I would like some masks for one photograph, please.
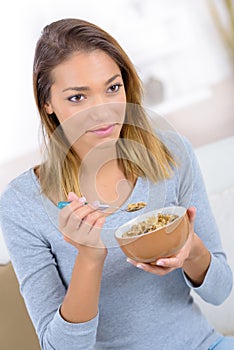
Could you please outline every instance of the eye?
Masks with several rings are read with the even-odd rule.
[[[108,92],[114,93],[118,92],[121,86],[123,86],[123,84],[118,83],[116,84],[111,85],[108,89]]]
[[[73,102],[78,103],[85,99],[85,96],[81,94],[76,94],[78,95],[74,95],[68,98],[69,101]]]

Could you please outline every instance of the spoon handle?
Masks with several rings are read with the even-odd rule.
[[[57,207],[60,209],[64,208],[66,206],[72,202],[69,201],[61,201],[57,203]],[[97,201],[98,205],[98,209],[104,210],[105,209],[109,208],[111,207],[107,204],[102,204],[98,202]],[[86,202],[84,204],[86,205],[90,203]]]
[[[96,208],[96,209],[103,210],[110,208],[116,209],[120,211],[127,212],[134,212],[143,209],[146,205],[146,203],[144,202],[139,202],[135,203],[135,205],[131,204],[133,205],[128,205],[128,207],[123,209],[119,207],[106,204],[103,204],[98,201],[95,201],[93,204]],[[60,209],[64,208],[64,207],[72,202],[69,201],[61,201],[57,203],[57,207]],[[93,205],[91,204],[93,203],[85,202],[85,205],[89,204]],[[131,208],[130,206],[131,206],[133,207]]]
[[[66,206],[72,202],[66,201],[61,201],[57,203],[57,207],[60,209],[64,208]]]

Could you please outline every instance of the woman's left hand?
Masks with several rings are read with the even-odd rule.
[[[196,234],[194,232],[194,223],[196,212],[196,210],[193,206],[187,209],[189,221],[189,235],[187,240],[183,247],[174,255],[170,257],[166,258],[162,258],[158,259],[155,263],[141,263],[134,261],[130,259],[127,259],[128,262],[135,266],[148,272],[162,276],[167,274],[172,271],[179,268],[183,268],[185,262],[189,259],[190,255],[194,242],[194,238]]]

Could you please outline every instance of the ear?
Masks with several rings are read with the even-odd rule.
[[[54,111],[53,110],[51,103],[45,103],[44,107],[45,107],[46,112],[48,115],[53,114]]]

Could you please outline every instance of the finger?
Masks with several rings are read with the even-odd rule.
[[[89,234],[85,236],[86,242],[86,246],[98,248],[105,248],[105,246],[101,239],[101,233],[102,227],[104,223],[105,219],[103,216],[102,218],[98,218],[97,220],[89,232]]]
[[[68,195],[68,201],[78,200],[80,198],[73,192],[69,192]]]
[[[86,217],[82,222],[79,229],[74,231],[69,234],[69,236],[64,235],[64,238],[67,242],[74,242],[84,246],[103,248],[105,247],[102,241],[101,240],[101,235],[100,237],[101,230],[105,221],[105,217],[96,212],[97,216],[96,221],[93,214],[93,223],[91,223],[91,218],[88,224]],[[66,236],[67,238],[66,240],[65,238]]]
[[[70,234],[79,229],[83,221],[90,213],[95,211],[95,209],[89,205],[85,205],[83,202],[80,206],[79,201],[75,200],[70,205],[70,207],[72,211],[68,217],[67,220],[66,224],[64,228],[64,232],[67,232],[67,234]],[[78,201],[78,205],[77,203]]]
[[[147,272],[155,274],[161,276],[163,276],[170,272],[174,270],[174,268],[170,268],[158,266],[146,263],[140,263],[135,261],[131,259],[127,259],[127,263],[128,262],[138,268]]]
[[[82,226],[88,226],[90,231],[94,226],[99,227],[99,226],[103,220],[101,219],[104,218],[104,215],[100,212],[96,210],[91,212],[83,219]],[[82,227],[81,228],[82,230]]]
[[[65,227],[68,223],[69,220],[71,216],[74,212],[75,211],[84,206],[84,202],[79,200],[75,200],[73,201],[62,209],[60,211],[59,216],[60,226],[61,228]]]
[[[174,268],[172,269],[179,268],[182,266],[182,260],[177,257],[169,257],[171,258],[161,259],[157,260],[155,264],[157,266],[168,268]]]
[[[105,221],[105,217],[100,213],[96,211],[96,212],[89,214],[82,222],[79,229],[79,239],[80,239],[84,242],[88,242],[89,245],[96,245],[97,242],[100,241],[100,233]]]
[[[103,216],[98,217],[89,233],[89,237],[90,237],[92,242],[93,242],[95,246],[100,248],[104,247],[104,245],[101,239],[101,231],[106,219],[105,216],[101,215]]]
[[[70,215],[66,225],[63,230],[63,234],[69,237],[77,243],[83,244],[88,240],[87,236],[98,218],[103,215],[95,208],[91,205],[83,205],[85,206],[79,208]]]
[[[174,270],[174,268],[168,267],[160,267],[155,265],[147,264],[140,264],[140,266],[139,267],[139,263],[137,267],[144,270],[144,271],[155,274],[161,276],[163,276]]]
[[[84,202],[84,205],[75,210],[74,211],[75,215],[77,215],[77,216],[80,220],[87,219],[86,217],[92,213],[93,213],[97,212],[98,206],[95,201],[94,203],[86,204]]]
[[[190,224],[193,224],[195,220],[196,214],[196,208],[194,207],[189,207],[187,210],[187,212]]]
[[[74,192],[70,192],[68,195],[68,200],[72,202],[66,207],[62,209],[60,216],[60,230],[65,234],[68,236],[74,235],[74,234],[77,229],[81,225],[82,221],[89,212],[96,210],[96,209],[95,205],[85,205],[86,199],[83,197],[79,198]],[[84,207],[85,209],[83,210],[80,209]]]

